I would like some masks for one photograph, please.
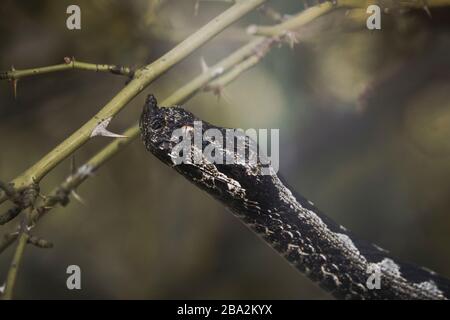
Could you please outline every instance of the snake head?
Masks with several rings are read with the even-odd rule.
[[[170,160],[170,153],[173,147],[177,143],[173,139],[173,133],[176,129],[187,128],[192,128],[196,116],[180,107],[162,107],[158,106],[157,100],[154,95],[150,94],[147,98],[140,119],[140,125],[141,137],[147,149],[148,150],[166,163]]]

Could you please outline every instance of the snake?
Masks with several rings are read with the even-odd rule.
[[[295,192],[280,175],[273,170],[262,175],[263,155],[257,155],[257,161],[243,161],[239,159],[237,147],[227,148],[224,144],[217,141],[202,141],[201,148],[213,142],[225,152],[232,153],[237,161],[230,163],[216,163],[201,155],[200,161],[185,161],[175,164],[173,160],[173,153],[179,140],[174,139],[173,132],[178,129],[188,134],[192,132],[196,121],[202,121],[202,134],[209,129],[216,129],[225,136],[227,128],[219,127],[202,120],[181,106],[159,107],[155,95],[148,95],[139,122],[141,137],[146,149],[157,158],[224,205],[249,228],[274,249],[294,267],[337,299],[374,299],[378,300],[395,299],[446,300],[450,298],[450,280],[426,268],[409,263],[399,261],[386,250],[376,245],[361,239],[323,213],[310,201]],[[201,152],[194,144],[191,149],[192,154]],[[251,141],[250,137],[244,141],[247,149]]]

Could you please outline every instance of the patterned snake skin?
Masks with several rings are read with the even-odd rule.
[[[195,121],[200,121],[193,114],[179,107],[163,108],[158,107],[154,96],[150,95],[146,101],[140,121],[141,136],[147,149],[164,163],[172,167],[195,185],[202,189],[229,208],[241,221],[255,232],[295,267],[337,298],[346,299],[450,299],[450,281],[443,277],[427,269],[397,261],[384,250],[375,245],[359,240],[346,229],[332,221],[318,210],[311,202],[298,195],[294,195],[287,185],[274,172],[270,175],[261,175],[260,161],[253,165],[239,159],[234,149],[235,164],[215,164],[203,158],[201,163],[185,163],[174,165],[171,158],[171,151],[175,144],[172,137],[173,130],[181,128],[188,130],[192,129]],[[379,277],[379,286],[372,287],[367,284],[370,276],[375,274]],[[225,138],[225,129],[203,122],[203,131],[212,128],[219,129]],[[192,153],[200,152],[192,145]],[[202,142],[204,147],[210,142]]]

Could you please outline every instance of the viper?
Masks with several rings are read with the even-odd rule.
[[[344,227],[334,222],[314,206],[310,201],[299,195],[273,171],[263,175],[262,155],[257,155],[257,161],[246,161],[241,156],[252,152],[250,137],[245,141],[246,152],[237,149],[227,150],[225,146],[216,141],[203,141],[203,147],[210,143],[217,143],[216,147],[226,153],[232,153],[235,161],[225,164],[215,163],[204,157],[195,145],[191,146],[192,157],[186,157],[187,161],[175,165],[173,161],[173,149],[178,142],[172,135],[178,128],[190,133],[195,121],[202,121],[190,112],[179,106],[159,107],[156,98],[150,94],[146,100],[140,120],[141,137],[147,150],[164,163],[170,166],[195,185],[222,203],[247,226],[256,233],[297,269],[338,299],[450,299],[450,281],[428,269],[399,261],[377,245],[361,240]],[[203,121],[202,130],[217,129],[225,136],[227,129]],[[200,156],[201,161],[188,160]]]

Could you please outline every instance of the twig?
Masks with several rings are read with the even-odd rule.
[[[115,115],[133,98],[142,91],[153,81],[183,59],[227,27],[242,17],[249,12],[263,4],[267,0],[248,0],[237,2],[232,6],[167,53],[154,62],[136,71],[133,79],[108,103],[92,118],[68,138],[19,176],[12,181],[17,191],[22,190],[34,182],[38,182],[51,170],[58,164],[89,140],[92,132],[97,125],[102,121]],[[3,203],[7,198],[3,192],[0,195],[0,203]]]
[[[8,272],[6,281],[5,286],[5,290],[4,294],[3,299],[11,299],[16,281],[17,274],[23,255],[25,247],[29,240],[29,223],[32,213],[34,209],[34,204],[37,197],[38,197],[39,191],[34,183],[32,187],[24,190],[21,198],[23,205],[28,207],[28,209],[20,224],[19,229],[18,236],[19,240]],[[5,243],[9,243],[8,239],[5,239]],[[12,234],[11,237],[15,237]]]
[[[75,69],[82,70],[98,72],[108,72],[114,74],[123,75],[132,78],[135,72],[130,68],[122,66],[111,65],[103,64],[94,64],[85,62],[77,61],[73,58],[65,57],[64,59],[64,63],[56,65],[35,68],[19,70],[13,68],[9,71],[0,72],[0,80],[18,80],[26,77],[39,75],[49,73]]]
[[[8,272],[5,285],[5,290],[2,299],[7,300],[12,299],[14,289],[16,281],[18,271],[28,239],[29,236],[27,230],[27,221],[25,218],[22,222],[19,237],[18,243]]]
[[[326,2],[315,6],[302,11],[298,14],[287,20],[277,25],[273,26],[259,26],[253,25],[248,27],[247,32],[252,35],[269,36],[269,37],[278,36],[285,34],[289,31],[296,29],[333,10],[333,9],[337,7],[330,2]]]
[[[345,8],[355,8],[366,9],[368,5],[366,1],[356,0],[335,0],[325,2],[306,9],[295,16],[275,26],[260,26],[252,25],[247,30],[248,33],[253,35],[268,36],[274,36],[294,30],[334,9]],[[450,0],[427,0],[425,6],[423,1],[413,0],[407,0],[405,1],[392,2],[395,7],[410,9],[423,9],[429,12],[429,8],[434,7],[439,7],[450,6]],[[373,4],[378,4],[384,8],[382,9],[391,9],[383,5],[383,1],[373,1]]]
[[[255,55],[245,60],[237,65],[231,70],[216,80],[212,82],[205,87],[205,91],[212,91],[218,95],[220,95],[222,89],[237,78],[244,72],[254,66],[260,61],[262,57]]]

